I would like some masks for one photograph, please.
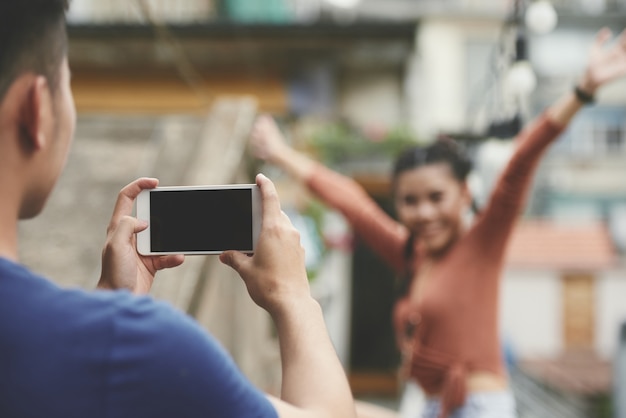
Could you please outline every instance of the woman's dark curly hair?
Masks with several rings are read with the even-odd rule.
[[[397,157],[393,171],[393,177],[394,183],[400,173],[426,165],[438,163],[447,163],[451,168],[455,178],[461,182],[465,181],[472,167],[471,161],[461,146],[455,140],[445,137],[440,137],[437,141],[425,146],[417,146],[411,147],[405,150]]]

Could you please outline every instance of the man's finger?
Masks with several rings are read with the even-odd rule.
[[[239,273],[242,265],[250,258],[244,254],[237,251],[227,251],[221,254],[220,254],[219,258],[222,263],[227,265],[232,268]]]
[[[158,271],[163,269],[176,267],[182,264],[185,259],[184,255],[170,255],[168,256],[159,256],[155,261],[155,266]]]
[[[109,230],[116,228],[117,225],[122,217],[131,215],[132,213],[133,205],[135,200],[141,191],[145,189],[151,189],[158,186],[158,179],[152,178],[139,178],[126,186],[121,190],[118,196],[111,219],[109,226]]]
[[[279,198],[274,185],[271,180],[262,174],[258,174],[256,177],[256,183],[261,191],[263,219],[276,219],[280,216],[281,210]]]
[[[146,229],[148,226],[147,222],[140,220],[130,216],[123,216],[119,221],[112,237],[111,240],[116,243],[125,243],[129,241],[133,235]]]

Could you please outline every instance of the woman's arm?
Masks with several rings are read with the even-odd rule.
[[[254,155],[258,158],[278,167],[300,183],[305,184],[307,180],[313,173],[316,162],[304,154],[299,152],[288,145],[273,118],[268,115],[260,115],[255,123],[251,135],[251,145]]]
[[[385,213],[360,185],[350,178],[333,171],[287,145],[275,122],[270,116],[265,115],[259,117],[252,131],[251,144],[255,156],[277,166],[306,187],[328,206],[342,213],[355,231],[365,242],[391,266],[399,272],[405,269],[404,247],[409,235],[408,230]]]
[[[484,241],[491,243],[494,251],[503,251],[504,244],[513,225],[523,207],[533,175],[541,157],[547,149],[585,104],[575,92],[571,90],[547,109],[547,111],[522,132],[518,138],[518,148],[497,183],[489,203],[478,222],[476,230],[485,232],[489,239]],[[622,32],[615,44],[607,48],[607,43],[611,37],[611,32],[605,28],[598,33],[591,49],[588,65],[577,87],[584,95],[592,97],[600,87],[626,74],[626,31]],[[480,223],[485,224],[484,228],[479,227]]]

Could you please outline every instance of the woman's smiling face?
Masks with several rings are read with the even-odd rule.
[[[441,255],[463,234],[463,215],[471,203],[471,197],[466,183],[455,178],[449,164],[445,162],[438,162],[421,166],[401,172],[396,177],[394,186],[396,211],[399,221],[415,234],[417,239],[431,255]]]

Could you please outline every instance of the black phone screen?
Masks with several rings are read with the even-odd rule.
[[[253,246],[252,191],[248,189],[218,189],[216,190],[163,190],[150,192],[150,236],[152,252],[201,252],[230,250],[251,251]]]

